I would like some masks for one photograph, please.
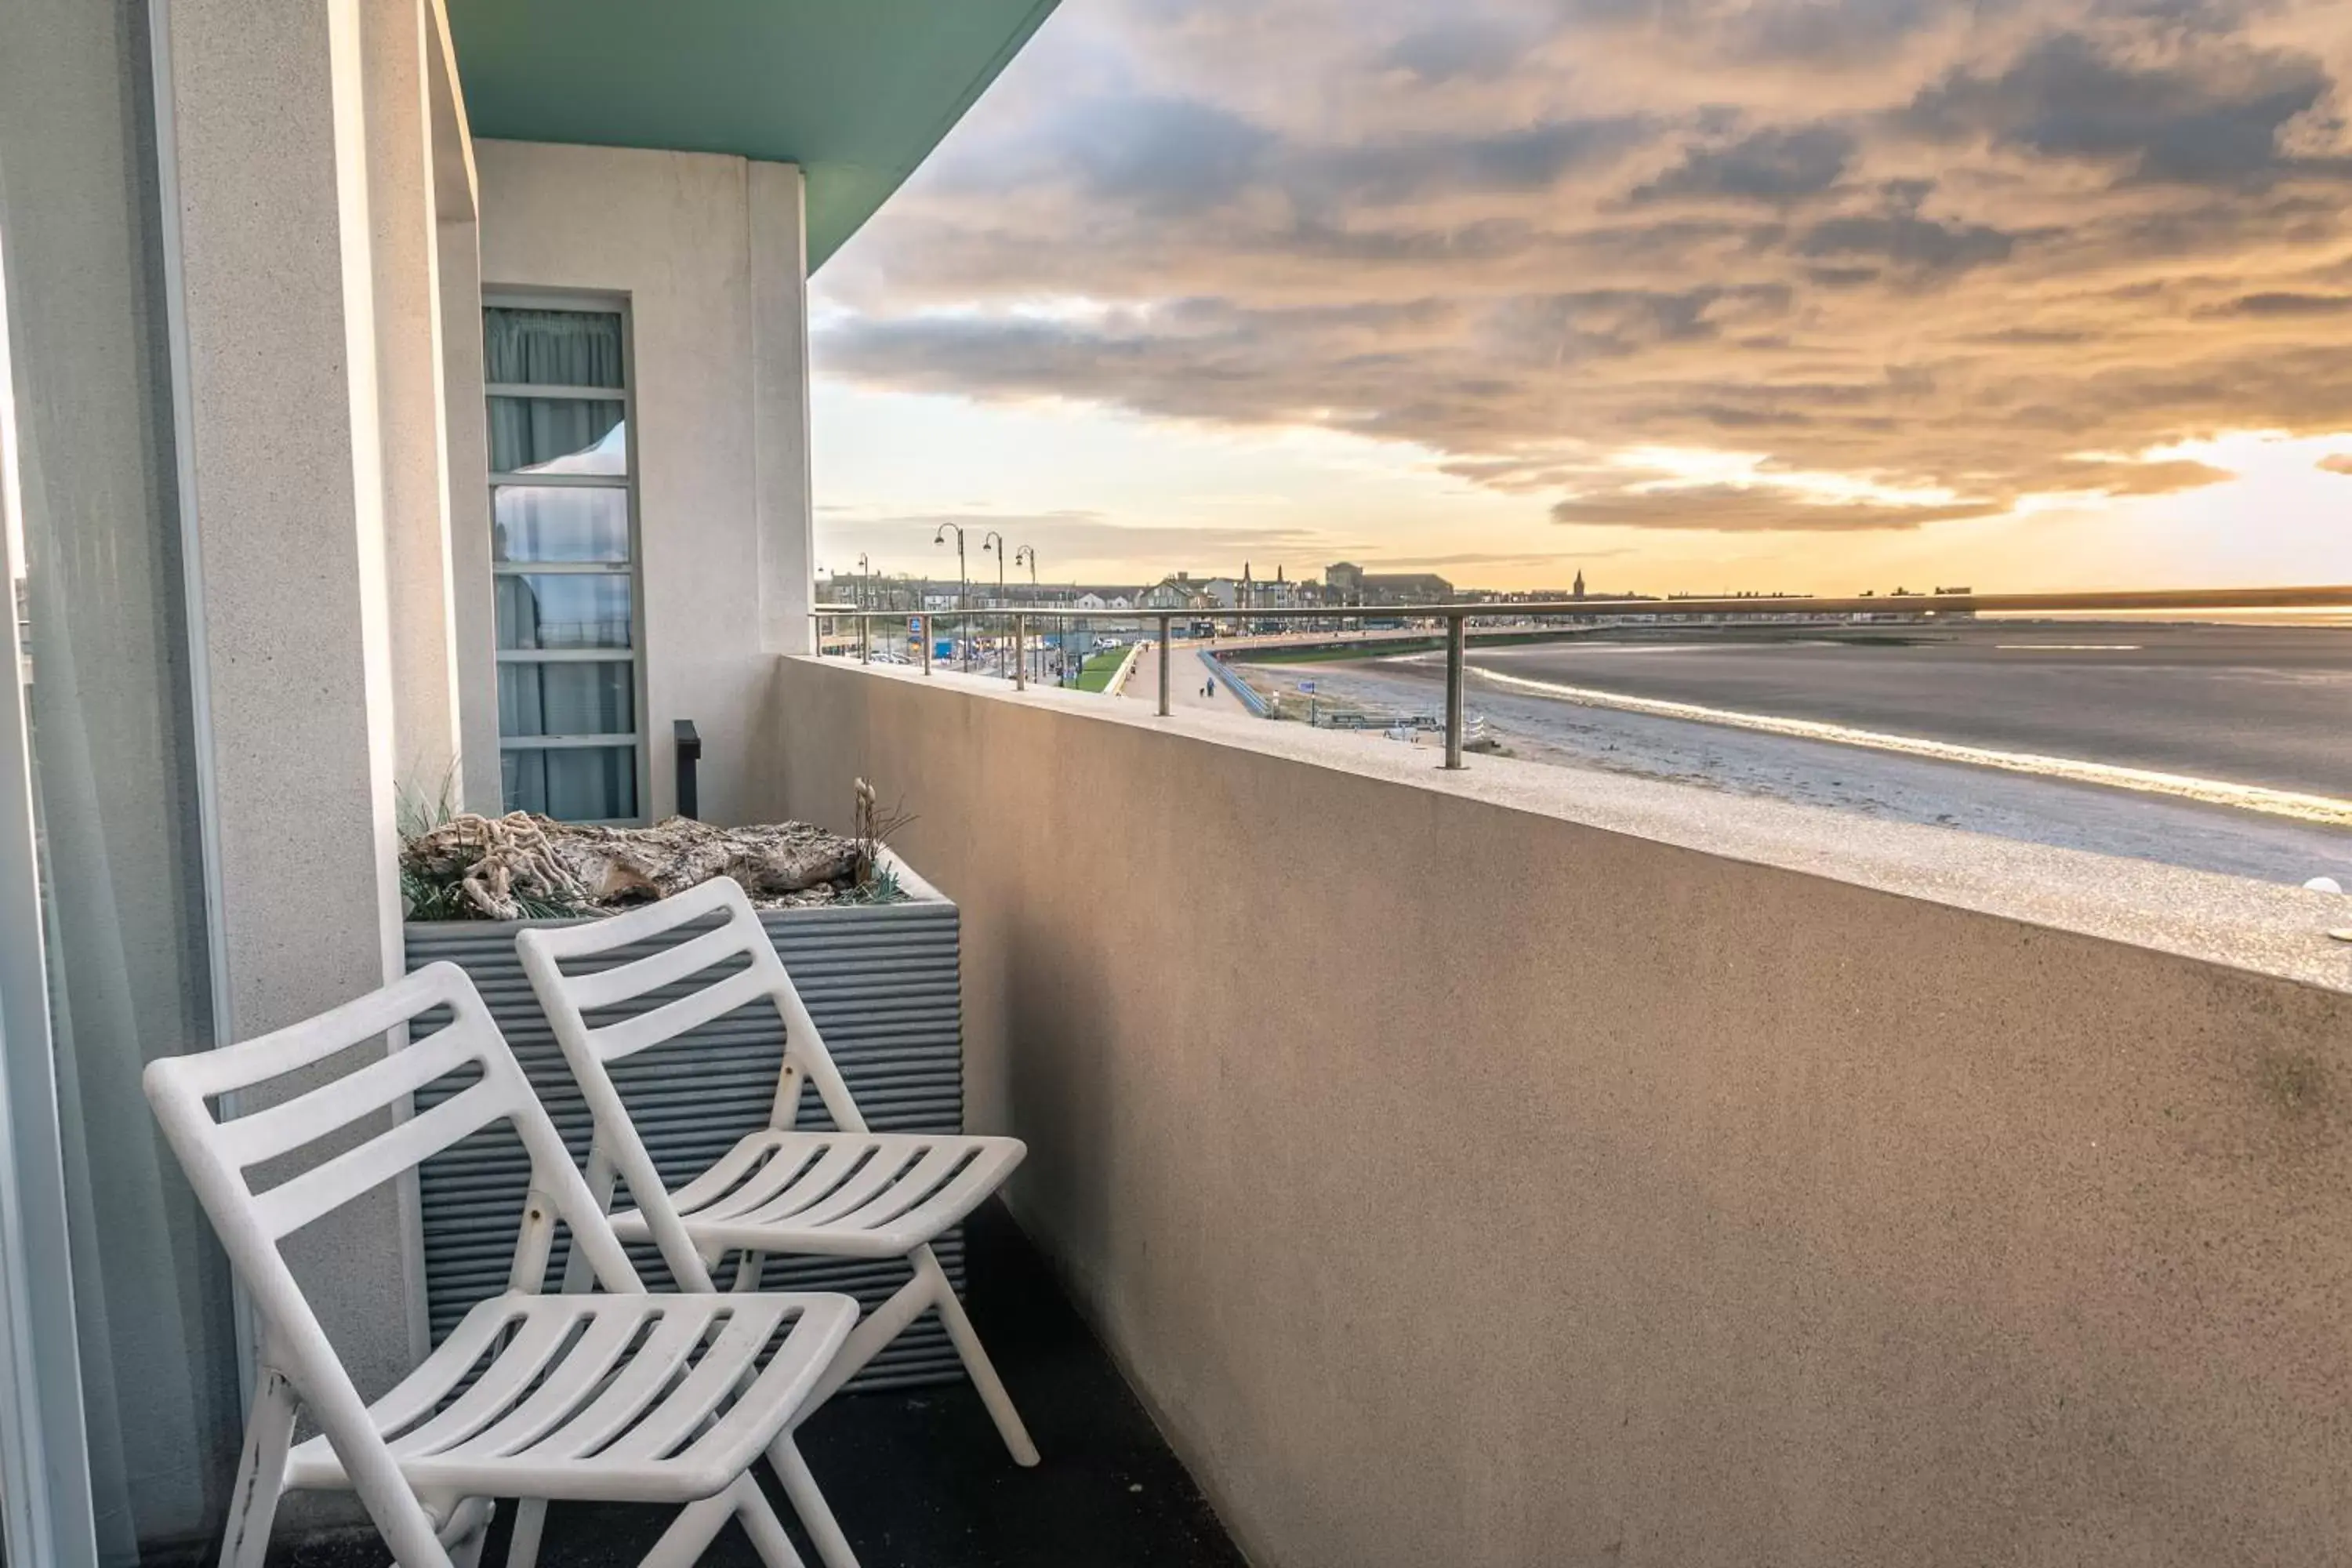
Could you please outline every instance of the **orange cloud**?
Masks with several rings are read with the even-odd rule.
[[[821,277],[820,370],[866,384],[1003,399],[1068,397],[1181,421],[1324,427],[1433,447],[1454,476],[1549,505],[1556,521],[1705,531],[1883,530],[1989,514],[2028,494],[2163,494],[2229,477],[2196,462],[2085,462],[2074,453],[2145,451],[2233,427],[2315,434],[2352,428],[2352,148],[2339,121],[2352,52],[2336,0],[2274,0],[2254,23],[2232,0],[2026,0],[1990,8],[1914,0],[1689,0],[1671,27],[1626,0],[1282,0],[1204,13],[1152,0],[1109,0],[1061,14],[939,156]],[[1654,489],[1594,469],[1643,446],[1756,453],[1762,468],[1864,476],[1874,485],[1968,498],[1919,505],[1822,500],[1760,483]]]

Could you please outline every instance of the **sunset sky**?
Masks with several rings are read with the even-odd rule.
[[[2352,20],[2336,0],[1068,0],[927,166],[816,279],[814,323],[820,562],[953,575],[938,522],[988,529],[1038,549],[1048,581],[1142,582],[1172,571],[1313,574],[1339,558],[1478,585],[1675,591],[2207,584],[2352,581]]]

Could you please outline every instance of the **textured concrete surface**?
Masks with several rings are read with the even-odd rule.
[[[839,824],[860,775],[918,814],[900,847],[964,908],[971,1118],[1031,1142],[1013,1199],[1254,1561],[1280,1564],[2324,1563],[2352,1551],[2352,1347],[2340,1328],[2352,1256],[2348,957],[2321,935],[2336,905],[2316,894],[1487,758],[1450,775],[1404,747],[1203,714],[1157,720],[1121,703],[794,659],[779,663],[771,717],[775,808]]]

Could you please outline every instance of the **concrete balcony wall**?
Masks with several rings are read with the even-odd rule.
[[[1150,719],[1143,706],[786,658],[772,680],[762,809],[843,826],[858,775],[917,814],[899,847],[963,908],[971,1124],[1030,1141],[1013,1198],[1255,1562],[1275,1568],[1559,1564],[2289,1564],[2340,1562],[2352,1540],[2352,1337],[2343,1329],[2352,1271],[2351,955],[2321,935],[2342,906],[2321,896],[1652,784],[1485,759],[1447,776],[1427,752],[1234,718]]]

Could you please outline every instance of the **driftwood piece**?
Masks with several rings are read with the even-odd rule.
[[[860,869],[859,845],[802,822],[722,828],[675,816],[649,828],[617,828],[562,823],[524,812],[495,818],[463,814],[408,839],[401,851],[404,868],[438,884],[456,883],[463,904],[478,917],[507,921],[553,910],[580,912],[665,898],[720,875],[735,878],[756,902],[825,902],[839,889],[856,884]]]
[[[501,921],[522,918],[525,901],[542,907],[574,908],[588,902],[586,889],[558,853],[548,830],[557,825],[527,813],[513,813],[495,819],[464,813],[407,840],[402,849],[403,867],[437,883],[456,882],[463,902],[483,918]]]
[[[724,828],[674,816],[647,829],[557,825],[551,837],[559,855],[595,904],[625,903],[668,897],[717,877],[732,877],[755,900],[778,897],[855,879],[859,866],[856,844],[805,823],[793,822]]]

